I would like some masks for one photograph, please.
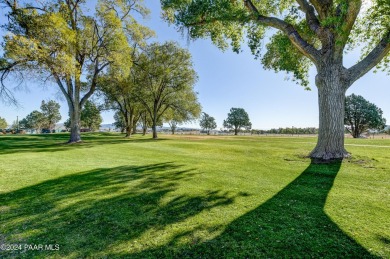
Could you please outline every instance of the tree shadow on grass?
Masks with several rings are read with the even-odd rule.
[[[331,164],[321,164],[311,163],[303,173],[287,186],[270,199],[255,209],[235,220],[227,226],[221,234],[213,239],[199,244],[183,246],[179,242],[183,235],[188,235],[192,233],[183,233],[172,239],[169,245],[163,246],[156,249],[145,250],[139,253],[118,254],[114,256],[137,258],[159,257],[166,256],[178,258],[325,258],[369,258],[374,257],[367,250],[346,234],[329,218],[324,210],[326,199],[341,165],[341,161],[337,161]]]
[[[82,134],[82,143],[68,144],[67,142],[69,139],[69,133],[62,133],[60,134],[46,134],[26,135],[22,135],[0,136],[0,155],[5,154],[32,152],[52,152],[65,151],[77,148],[78,149],[95,147],[96,146],[129,143],[142,143],[160,141],[165,139],[161,139],[155,140],[150,137],[146,138],[124,138],[124,135],[104,133],[86,133]]]
[[[0,257],[11,257],[40,258],[49,256],[78,258],[83,257],[99,257],[99,253],[104,254],[110,246],[116,243],[127,242],[140,237],[145,232],[163,228],[168,225],[181,222],[205,210],[233,203],[236,195],[216,190],[193,194],[172,194],[182,182],[190,181],[196,173],[194,169],[185,169],[184,166],[169,162],[142,166],[126,166],[94,170],[47,181],[36,185],[0,195],[0,242],[11,244],[60,244],[60,251],[38,251],[19,249],[15,251],[0,251]]]

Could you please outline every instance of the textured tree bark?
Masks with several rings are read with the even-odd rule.
[[[337,69],[331,68],[329,72],[321,76],[317,74],[316,83],[318,90],[319,112],[319,131],[317,144],[314,150],[310,153],[310,157],[314,159],[325,160],[341,159],[351,156],[344,148],[344,124],[345,102],[345,93],[347,88],[344,83],[341,75],[337,71]]]
[[[158,105],[156,101],[155,100],[153,111],[153,123],[152,127],[153,135],[153,139],[157,139],[158,138],[157,133],[157,105]]]
[[[69,105],[69,109],[71,125],[71,129],[70,138],[68,142],[69,143],[76,143],[81,142],[80,129],[80,108],[77,104],[75,105]]]
[[[132,130],[132,134],[136,134],[137,126],[137,122],[133,121],[132,125],[133,123]]]
[[[125,138],[127,138],[131,137],[131,126],[126,126],[126,133]]]
[[[154,122],[152,126],[153,135],[153,139],[157,139],[158,138],[157,133],[156,125]]]
[[[131,116],[127,116],[126,121],[126,133],[125,137],[128,138],[130,138],[132,133],[133,125],[133,115],[129,115]]]

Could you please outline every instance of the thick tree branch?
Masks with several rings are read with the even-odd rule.
[[[349,0],[347,3],[348,5],[346,13],[344,16],[345,17],[341,30],[342,32],[336,40],[337,42],[336,48],[337,54],[341,55],[342,54],[349,37],[351,31],[356,21],[358,15],[360,11],[362,4],[362,0]]]
[[[350,68],[348,70],[350,77],[350,85],[358,79],[364,75],[377,65],[390,51],[390,30],[388,30],[384,37],[382,39],[374,49],[362,60]]]
[[[321,29],[322,29],[319,21],[315,13],[315,10],[313,6],[309,4],[306,0],[296,0],[297,2],[300,6],[301,10],[305,13],[306,17],[306,20],[308,24],[310,29],[318,36],[322,35],[321,34]]]
[[[1,72],[0,81],[0,98],[16,106],[18,105],[18,103],[11,91],[5,84],[4,82],[5,82],[8,76],[13,70],[13,69],[19,65],[21,65],[28,62],[28,60],[20,60],[12,63],[8,63],[7,66],[1,67],[0,68],[0,74]]]
[[[106,63],[99,68],[98,65],[98,60],[96,60],[95,69],[94,74],[91,81],[91,85],[89,90],[82,98],[80,102],[80,106],[82,107],[88,99],[95,91],[97,86],[97,78],[99,73],[106,67],[111,63],[108,62]]]
[[[327,18],[331,9],[333,2],[332,0],[309,0],[311,4],[312,4],[319,15],[320,19],[323,20]]]
[[[261,15],[256,7],[251,0],[244,0],[245,5],[249,11],[255,15],[257,21],[265,25],[278,29],[284,33],[288,37],[292,43],[300,52],[311,60],[314,64],[318,64],[320,58],[320,54],[318,50],[313,46],[303,39],[294,26],[284,21],[274,17],[269,17]]]
[[[56,72],[52,71],[52,74],[58,85],[61,91],[65,97],[68,103],[69,107],[70,107],[74,108],[74,104],[72,99],[69,95],[64,86],[59,76]]]

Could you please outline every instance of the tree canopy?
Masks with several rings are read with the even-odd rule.
[[[7,15],[8,23],[3,27],[9,32],[4,38],[4,54],[0,61],[1,80],[3,93],[10,93],[5,90],[8,75],[14,74],[10,81],[14,81],[15,76],[22,80],[26,72],[39,78],[57,84],[68,104],[71,124],[71,134],[69,142],[80,142],[80,116],[81,108],[96,90],[98,76],[109,67],[114,67],[118,64],[127,64],[128,69],[132,66],[131,56],[132,46],[128,43],[143,41],[144,32],[149,30],[137,22],[132,13],[143,16],[147,15],[148,11],[138,0],[126,0],[120,1],[98,0],[94,10],[89,10],[84,0],[39,1],[33,4],[24,1],[10,0],[0,0],[0,4],[9,11]]]
[[[46,124],[47,126],[47,121],[43,113],[36,110],[34,110],[19,122],[20,127],[22,128],[29,129],[33,129],[37,131],[37,133],[41,133],[41,129],[45,127]]]
[[[249,116],[246,111],[242,108],[231,108],[226,120],[224,120],[223,125],[226,128],[235,130],[234,131],[235,135],[237,135],[241,128],[245,127],[247,129],[251,129],[252,125],[250,121]]]
[[[50,99],[47,103],[43,100],[40,107],[42,112],[42,116],[44,117],[45,123],[45,127],[47,127],[51,133],[57,123],[61,120],[60,108],[60,104]]]
[[[255,57],[260,59],[265,69],[270,69],[276,71],[283,71],[292,74],[292,78],[305,87],[309,87],[308,73],[310,66],[314,65],[317,71],[315,84],[319,92],[319,135],[316,147],[310,154],[313,159],[330,160],[348,157],[349,153],[344,149],[344,116],[345,92],[354,82],[376,66],[386,71],[390,72],[390,2],[386,0],[373,0],[366,2],[358,0],[241,0],[161,0],[165,19],[182,30],[186,29],[190,38],[210,38],[215,45],[222,49],[226,49],[230,45],[235,52],[240,52],[244,38]],[[345,52],[354,49],[362,49],[362,58],[349,68],[344,67],[343,61]],[[268,41],[264,47],[264,38]],[[268,34],[266,29],[271,29]],[[272,36],[268,39],[271,32]]]
[[[84,127],[88,128],[90,131],[94,131],[99,129],[101,124],[103,120],[100,114],[100,110],[96,104],[89,100],[85,103],[85,104],[81,112],[81,126]]]
[[[383,113],[381,109],[376,106],[375,104],[371,103],[359,95],[352,94],[346,98],[345,113],[345,125],[347,125],[346,129],[349,131],[354,138],[357,138],[363,133],[369,129],[376,130],[382,130],[386,124],[386,120],[382,117]]]
[[[203,111],[200,121],[200,127],[207,132],[208,136],[210,134],[210,130],[217,128],[217,125],[215,121],[215,118],[204,112]]]
[[[343,51],[355,47],[357,43],[364,42],[365,46],[363,53],[367,57],[350,69],[351,80],[354,81],[380,62],[381,68],[389,70],[390,26],[390,1],[382,0],[363,1],[359,0],[342,0],[338,1],[318,0],[236,0],[232,1],[224,0],[199,0],[195,1],[179,0],[161,0],[166,20],[181,28],[187,28],[190,38],[210,38],[214,44],[224,50],[230,45],[234,51],[239,52],[246,36],[246,42],[254,55],[260,58],[264,68],[291,73],[300,84],[308,87],[307,75],[311,60],[318,68],[323,60],[321,51],[330,50],[334,51],[333,55],[340,57],[343,55]],[[268,37],[266,30],[271,28],[275,30],[266,46],[266,52],[261,51],[264,37]]]
[[[4,118],[0,117],[0,129],[6,129],[8,126],[7,122]]]
[[[176,113],[181,113],[190,112],[193,106],[200,107],[197,98],[197,94],[193,88],[197,80],[197,75],[193,67],[190,54],[187,50],[180,48],[175,42],[167,42],[162,44],[156,43],[151,44],[140,54],[135,72],[133,75],[137,88],[136,92],[138,99],[143,105],[150,117],[152,122],[153,138],[157,138],[156,126],[158,121],[163,120],[165,112],[169,109]],[[194,115],[200,112],[196,111]]]

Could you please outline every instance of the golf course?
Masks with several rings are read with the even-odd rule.
[[[8,244],[0,250],[1,258],[254,258],[340,258],[344,257],[365,258],[390,258],[390,139],[346,139],[345,147],[352,154],[351,158],[325,163],[317,163],[306,157],[316,144],[316,137],[169,135],[162,134],[157,140],[137,134],[127,139],[116,133],[82,133],[83,142],[70,145],[65,143],[69,137],[68,133],[53,134],[0,136],[0,244]]]

